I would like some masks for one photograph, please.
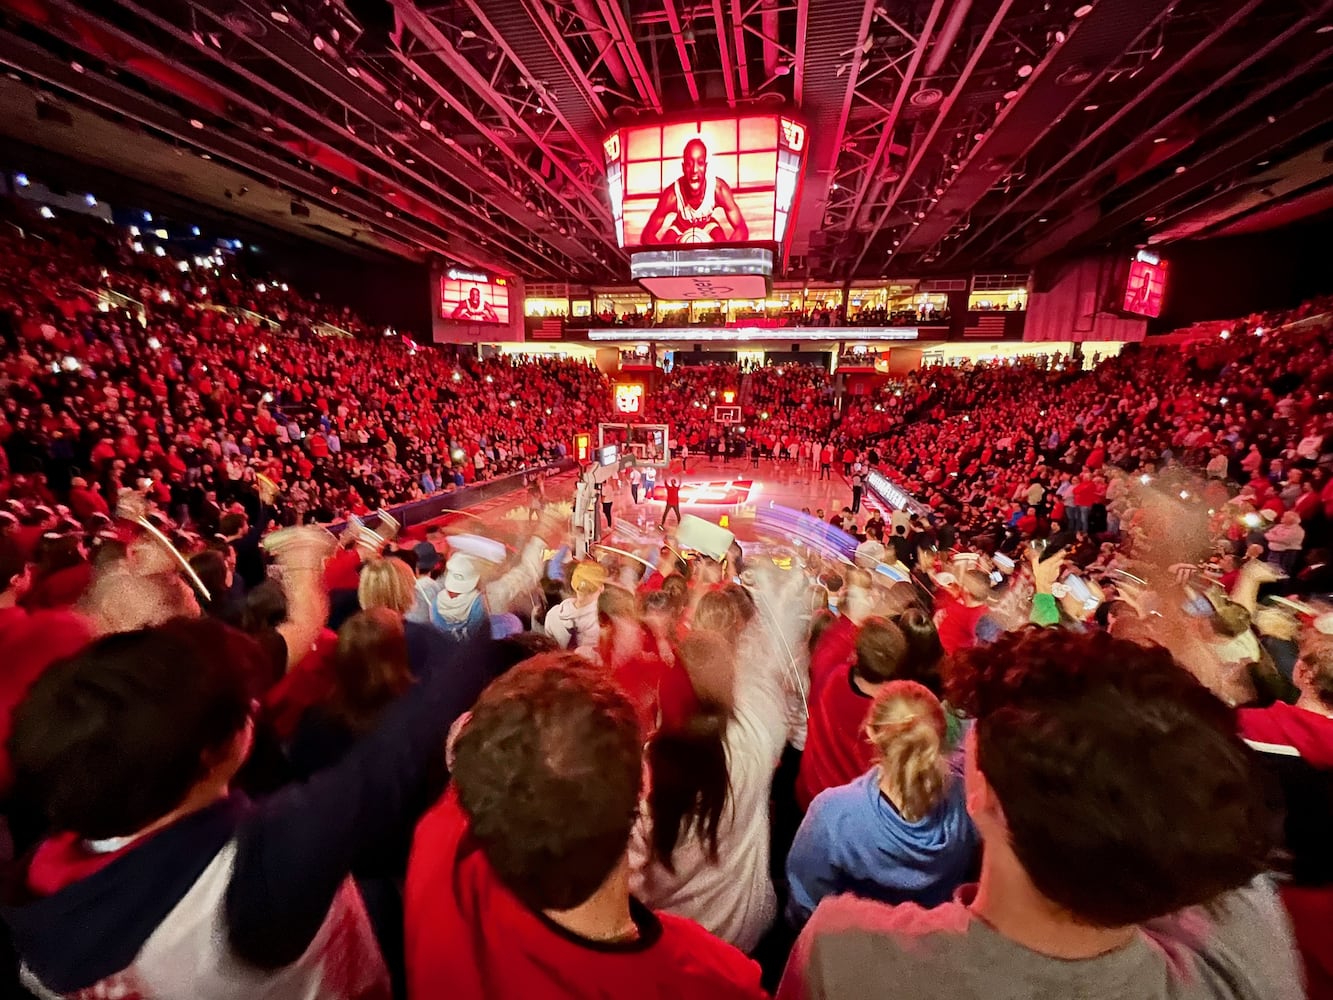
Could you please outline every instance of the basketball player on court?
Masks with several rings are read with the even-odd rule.
[[[460,301],[452,313],[452,318],[475,321],[498,322],[498,315],[490,304],[482,301],[480,290],[475,284],[468,291],[466,301]]]
[[[708,173],[707,148],[701,139],[695,138],[688,141],[682,155],[682,176],[664,190],[644,229],[641,244],[713,243],[726,241],[740,242],[748,239],[748,227],[737,205],[730,186],[723,180]],[[720,206],[732,230],[728,235],[714,214]],[[664,223],[673,215],[672,224],[662,233]]]

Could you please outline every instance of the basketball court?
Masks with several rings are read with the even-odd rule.
[[[819,471],[804,464],[761,459],[757,470],[748,456],[723,462],[691,457],[687,471],[681,473],[678,459],[657,476],[657,498],[645,498],[641,493],[638,505],[632,501],[627,470],[605,485],[603,495],[613,499],[612,524],[609,533],[601,520],[604,541],[620,536],[632,541],[653,530],[664,514],[663,485],[675,475],[681,483],[681,512],[720,523],[724,518],[740,537],[745,537],[743,510],[775,505],[817,514],[822,510],[826,519],[844,506],[852,506],[851,483],[836,468],[831,479],[819,480]],[[517,490],[469,512],[487,520],[522,521],[528,520],[527,494]],[[548,497],[552,502],[572,502],[576,477],[572,472],[546,481]],[[873,510],[887,512],[867,491],[855,520],[862,525]]]

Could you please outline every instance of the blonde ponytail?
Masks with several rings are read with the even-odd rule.
[[[917,822],[931,813],[943,798],[947,787],[947,770],[942,751],[945,743],[946,723],[943,709],[938,699],[924,686],[912,681],[895,681],[884,686],[878,694],[868,716],[866,734],[878,753],[882,786],[908,822]]]

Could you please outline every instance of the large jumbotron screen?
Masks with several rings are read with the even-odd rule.
[[[791,213],[797,194],[807,142],[806,127],[788,117],[771,114],[692,119],[619,129],[605,140],[609,192],[619,245],[629,248],[707,244],[787,243]]]
[[[504,279],[461,269],[452,266],[440,276],[440,315],[444,320],[459,323],[481,323],[507,325],[509,321],[509,288]]]

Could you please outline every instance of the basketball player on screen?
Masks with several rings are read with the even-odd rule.
[[[489,303],[483,302],[479,288],[474,285],[468,291],[466,300],[460,301],[452,312],[452,319],[489,322],[499,322],[497,313]]]
[[[646,244],[708,243],[725,241],[740,242],[749,239],[748,227],[737,205],[730,186],[719,177],[714,177],[708,173],[707,148],[700,138],[692,138],[685,146],[682,158],[682,176],[662,191],[658,203],[646,223],[640,242]],[[716,216],[717,208],[722,209],[731,230],[728,234]],[[672,219],[670,226],[662,229],[668,218]]]

